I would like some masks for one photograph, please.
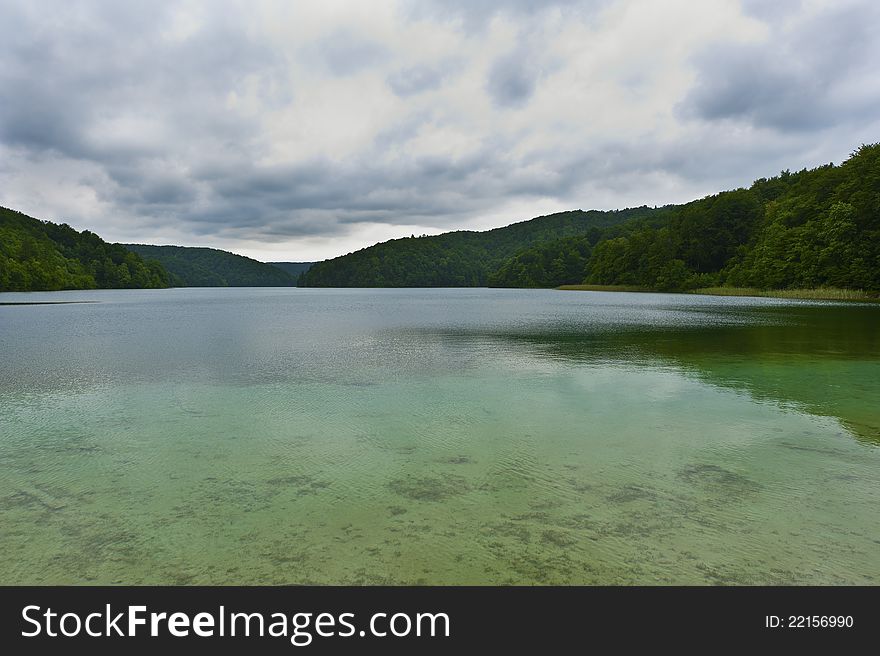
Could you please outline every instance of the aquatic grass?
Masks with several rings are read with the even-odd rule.
[[[767,289],[740,287],[716,286],[671,293],[682,293],[702,295],[747,297],[762,297],[792,299],[842,301],[865,302],[880,302],[880,293],[862,290],[856,290],[827,287],[811,289]],[[563,285],[556,288],[557,290],[570,291],[631,292],[648,293],[658,291],[649,288],[624,285],[608,285],[582,284],[580,285]]]
[[[688,292],[693,294],[727,296],[766,297],[791,299],[880,302],[880,294],[874,292],[826,287],[811,289],[776,289],[766,290],[755,288],[731,287],[720,286],[694,289]]]

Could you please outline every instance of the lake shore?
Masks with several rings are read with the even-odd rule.
[[[783,298],[790,299],[847,301],[862,302],[880,302],[880,295],[862,290],[853,290],[833,288],[764,290],[755,288],[727,287],[707,287],[675,293],[721,296]],[[616,285],[563,285],[555,289],[566,291],[637,292],[651,292],[656,290],[636,286]]]

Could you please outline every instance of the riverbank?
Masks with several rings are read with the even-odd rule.
[[[727,287],[710,287],[691,290],[681,293],[721,296],[767,297],[792,299],[867,302],[880,302],[880,295],[862,290],[853,290],[833,288],[764,290],[755,288]],[[656,291],[651,289],[621,285],[564,285],[556,288],[560,290],[579,291],[647,292]]]

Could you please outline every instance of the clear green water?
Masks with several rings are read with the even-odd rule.
[[[695,584],[880,583],[880,307],[761,299],[516,290],[186,290],[0,294],[0,301],[95,300],[89,304],[0,306],[0,584],[107,583]]]

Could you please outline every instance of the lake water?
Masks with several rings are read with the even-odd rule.
[[[0,303],[88,300],[93,304],[0,305],[0,584],[126,583],[519,584],[879,584],[880,574],[880,306],[680,295],[512,290],[336,290],[276,289],[192,289],[0,294]]]

